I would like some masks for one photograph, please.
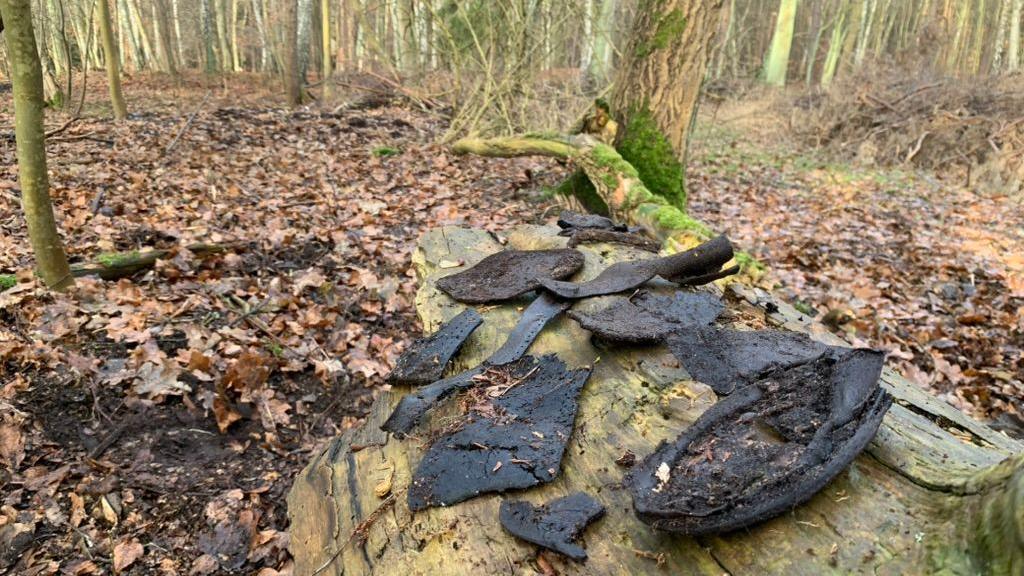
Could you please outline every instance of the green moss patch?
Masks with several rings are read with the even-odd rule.
[[[17,284],[17,279],[15,275],[11,274],[0,274],[0,292],[5,291],[13,287]]]
[[[556,193],[563,196],[572,197],[576,197],[580,202],[588,211],[596,214],[607,215],[609,212],[607,205],[597,192],[593,184],[585,174],[581,170],[577,170],[564,181],[556,187]]]
[[[661,16],[657,21],[654,34],[648,39],[639,43],[636,49],[636,54],[638,58],[644,58],[648,56],[656,50],[668,47],[671,42],[680,38],[686,26],[687,21],[681,10],[677,8]]]
[[[96,261],[100,264],[106,267],[120,267],[128,265],[138,260],[140,256],[140,252],[136,251],[116,253],[115,252],[101,253],[96,257]]]
[[[670,204],[685,211],[686,203],[686,195],[684,187],[684,170],[671,144],[658,127],[655,119],[649,109],[645,106],[628,115],[629,120],[616,147],[622,159],[634,168],[634,172],[651,192],[665,198]]]
[[[373,149],[372,152],[373,156],[380,158],[398,155],[402,152],[399,149],[387,146],[381,146]]]

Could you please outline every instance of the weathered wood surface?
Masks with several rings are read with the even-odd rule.
[[[594,348],[586,331],[564,316],[548,326],[531,349],[532,354],[555,352],[571,367],[594,365],[594,371],[582,395],[579,415],[558,480],[513,496],[539,503],[582,489],[607,506],[607,514],[582,536],[590,558],[582,565],[546,553],[544,557],[560,574],[809,574],[1020,574],[1024,520],[1024,478],[1020,444],[977,423],[887,370],[882,381],[897,400],[869,449],[809,503],[747,531],[700,539],[655,532],[634,517],[628,492],[619,485],[626,471],[613,462],[628,449],[643,458],[659,441],[673,439],[717,399],[709,387],[690,379],[664,347]],[[292,550],[299,575],[538,574],[537,547],[512,538],[498,524],[499,495],[487,495],[450,507],[409,513],[404,491],[424,450],[422,437],[398,441],[378,429],[407,388],[396,388],[379,397],[365,425],[333,440],[297,478],[289,498]],[[432,286],[437,278],[462,270],[504,247],[486,232],[454,228],[433,230],[422,237],[414,259],[422,282],[416,303],[425,327],[432,330],[464,309]],[[813,332],[825,342],[838,340],[804,320],[799,313],[762,292],[733,286],[725,293],[731,322],[759,327],[766,324]],[[526,300],[480,309],[485,319],[457,356],[455,370],[477,364],[501,344]],[[613,261],[652,256],[624,245],[581,245],[588,261],[576,280],[590,279]],[[523,227],[508,235],[508,247],[526,249],[562,247],[566,241],[551,227]],[[454,413],[454,401],[431,416],[430,429]],[[465,261],[462,267],[441,269],[440,262]],[[601,306],[591,299],[576,306]]]

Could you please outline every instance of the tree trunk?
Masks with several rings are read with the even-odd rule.
[[[331,42],[331,30],[330,7],[331,0],[321,0],[321,22],[322,58],[322,77],[323,85],[322,96],[325,101],[329,99],[331,95],[332,81],[331,83],[332,68],[331,61],[332,57]]]
[[[828,86],[833,80],[839,61],[847,32],[846,25],[846,20],[849,8],[848,4],[844,0],[844,4],[840,6],[831,34],[829,43],[829,47],[822,70],[820,80],[821,86]]]
[[[302,82],[300,78],[298,55],[297,50],[298,30],[297,11],[299,0],[284,0],[284,45],[282,49],[283,70],[287,104],[294,106],[302,105]]]
[[[32,26],[30,0],[0,0],[0,30],[7,26],[4,36],[10,65],[15,119],[16,152],[22,205],[39,275],[47,286],[55,290],[63,290],[74,284],[56,224],[49,192],[43,124],[44,110],[42,73]]]
[[[658,2],[651,0],[642,2],[633,22],[632,31],[616,76],[611,108],[613,117],[620,123],[615,145],[619,153],[638,170],[640,177],[650,190],[663,196],[678,207],[685,208],[684,164],[690,127],[708,62],[713,39],[719,24],[720,0],[665,0]]]
[[[126,107],[121,88],[120,77],[120,59],[115,38],[113,33],[111,15],[107,0],[97,0],[99,5],[99,12],[98,16],[110,97],[113,113],[116,120],[121,121],[125,119],[127,115]]]
[[[1021,48],[1020,42],[1021,34],[1021,24],[1022,7],[1024,7],[1024,0],[1013,0],[1012,15],[1011,13],[1009,36],[1008,59],[1007,57],[1008,70],[1012,72],[1018,70],[1020,66]]]
[[[772,41],[765,65],[764,77],[767,84],[780,87],[785,85],[793,37],[797,0],[780,0]]]
[[[507,496],[539,502],[583,490],[605,505],[607,513],[581,536],[590,559],[580,564],[547,552],[539,558],[536,547],[507,535],[497,522],[501,495],[488,494],[454,505],[411,513],[406,503],[407,489],[428,437],[399,440],[379,428],[408,387],[397,386],[380,394],[365,425],[333,439],[297,477],[289,497],[290,543],[296,574],[327,576],[375,574],[634,574],[746,575],[781,574],[796,576],[865,573],[906,574],[1016,574],[1023,560],[1018,513],[1024,481],[1020,444],[973,421],[889,371],[884,371],[882,384],[897,399],[867,451],[809,502],[770,521],[730,534],[693,538],[657,532],[635,518],[627,491],[622,488],[624,469],[615,463],[627,450],[643,458],[661,441],[674,439],[717,400],[710,388],[691,379],[663,347],[592,347],[589,333],[567,318],[553,320],[530,349],[531,354],[555,353],[571,367],[592,366],[558,480]],[[468,266],[501,249],[533,249],[566,246],[551,227],[524,226],[509,232],[505,247],[485,231],[450,227],[425,233],[413,258],[421,285],[416,301],[422,324],[432,330],[464,308],[436,290],[435,280],[456,271],[445,264],[454,260]],[[521,313],[521,301],[480,309],[485,321],[462,347],[455,370],[476,365],[499,345]],[[734,285],[725,298],[731,308],[792,330],[810,331],[805,315],[766,294]],[[632,248],[601,244],[580,246],[588,261],[579,279],[591,278],[609,264],[638,257]],[[431,415],[431,430],[449,424],[453,408]],[[831,343],[838,339],[817,327],[816,334]]]

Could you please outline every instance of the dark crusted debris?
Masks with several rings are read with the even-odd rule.
[[[613,342],[634,343],[649,343],[660,342],[673,333],[688,328],[705,326],[713,322],[724,310],[724,306],[717,297],[706,292],[677,292],[671,296],[663,296],[642,292],[631,298],[621,298],[603,309],[592,313],[585,313],[573,310],[568,315],[597,337]]]
[[[478,304],[507,300],[539,288],[538,278],[564,279],[571,276],[581,269],[584,263],[584,254],[572,249],[553,249],[549,250],[507,250],[490,255],[469,269],[440,279],[436,282],[436,286],[457,301]]]
[[[480,374],[489,366],[503,365],[515,361],[522,357],[547,323],[566,309],[570,303],[557,300],[549,294],[544,293],[537,297],[526,309],[502,346],[480,365],[464,372],[422,387],[405,395],[387,420],[382,426],[383,430],[394,433],[401,437],[410,432],[430,408],[456,391],[470,388],[475,385],[474,377]]]
[[[554,354],[538,358],[528,356],[506,366],[490,370],[504,372],[503,384],[485,387],[477,402],[454,428],[434,441],[418,465],[408,491],[408,505],[415,512],[428,507],[451,505],[484,493],[525,488],[550,481],[557,477],[566,445],[570,437],[578,407],[578,397],[590,373],[590,369],[569,370]]]
[[[849,464],[873,438],[892,398],[878,387],[884,354],[873,350],[834,348],[803,364],[773,370],[710,408],[675,443],[663,444],[626,478],[638,517],[656,528],[691,535],[715,534],[742,528],[769,519],[810,499]]]
[[[601,504],[583,492],[577,492],[536,507],[529,502],[505,500],[500,504],[499,515],[500,524],[510,533],[520,538],[560,553],[576,561],[586,561],[587,553],[575,541],[586,526],[603,515],[605,510]]]
[[[622,224],[618,224],[606,217],[600,215],[579,213],[573,211],[565,210],[560,213],[557,225],[562,229],[558,235],[566,236],[571,235],[576,231],[588,229],[602,230],[622,232],[629,232],[628,227]]]
[[[779,330],[743,331],[713,327],[704,327],[675,333],[667,339],[668,348],[692,377],[712,387],[717,394],[728,394],[741,387],[756,380],[762,375],[773,369],[791,367],[817,359],[833,347],[814,341],[806,334]]]
[[[567,245],[571,249],[581,244],[594,243],[614,243],[632,246],[650,252],[656,253],[660,251],[661,244],[642,235],[633,233],[610,230],[592,229],[573,230]]]
[[[397,360],[394,369],[388,376],[388,381],[397,384],[410,384],[417,385],[429,383],[440,379],[449,360],[458,351],[469,336],[483,321],[479,313],[472,309],[466,309],[444,325],[435,333],[412,344]]]
[[[577,299],[616,293],[636,288],[656,276],[684,284],[692,284],[698,279],[724,274],[720,267],[733,258],[733,248],[728,239],[723,235],[685,252],[665,257],[629,262],[622,262],[611,265],[590,281],[579,283],[566,282],[546,277],[538,278],[539,283],[547,290],[563,298]]]

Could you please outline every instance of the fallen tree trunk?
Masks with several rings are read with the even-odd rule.
[[[1024,446],[972,420],[886,369],[882,385],[897,399],[868,450],[806,505],[745,531],[696,539],[654,531],[634,516],[628,491],[620,485],[626,470],[615,462],[628,451],[643,458],[661,441],[673,439],[717,400],[711,388],[688,377],[664,346],[596,348],[580,325],[565,317],[552,321],[531,348],[530,354],[556,353],[571,368],[593,365],[558,480],[513,495],[538,504],[575,491],[586,491],[606,507],[607,513],[583,534],[589,560],[583,565],[544,552],[505,533],[498,523],[499,495],[484,495],[453,506],[410,512],[405,494],[427,438],[396,439],[379,429],[408,387],[395,387],[378,397],[365,424],[332,440],[298,477],[289,496],[290,546],[298,574],[533,574],[552,567],[562,574],[852,574],[1019,574],[1024,566]],[[502,249],[558,248],[568,241],[552,227],[522,227],[510,233],[505,247],[485,231],[447,228],[426,233],[413,258],[422,284],[415,301],[424,325],[431,331],[465,309],[435,288],[436,279],[459,271]],[[834,344],[839,339],[809,323],[799,312],[763,292],[733,284],[725,295],[733,318],[763,318],[766,323],[814,333],[822,340]],[[495,350],[521,314],[521,300],[480,310],[485,320],[463,346],[452,371],[473,367]],[[575,280],[589,280],[613,262],[651,256],[631,247],[612,244],[580,245],[587,262]],[[435,410],[428,418],[431,430],[450,422],[451,408]],[[463,267],[449,268],[451,261],[464,261]]]
[[[151,250],[100,254],[93,262],[71,264],[71,272],[74,277],[96,276],[104,280],[115,280],[131,276],[139,272],[153,267],[158,260],[171,258],[177,249],[155,249]],[[239,248],[235,245],[197,243],[183,247],[201,258]]]

